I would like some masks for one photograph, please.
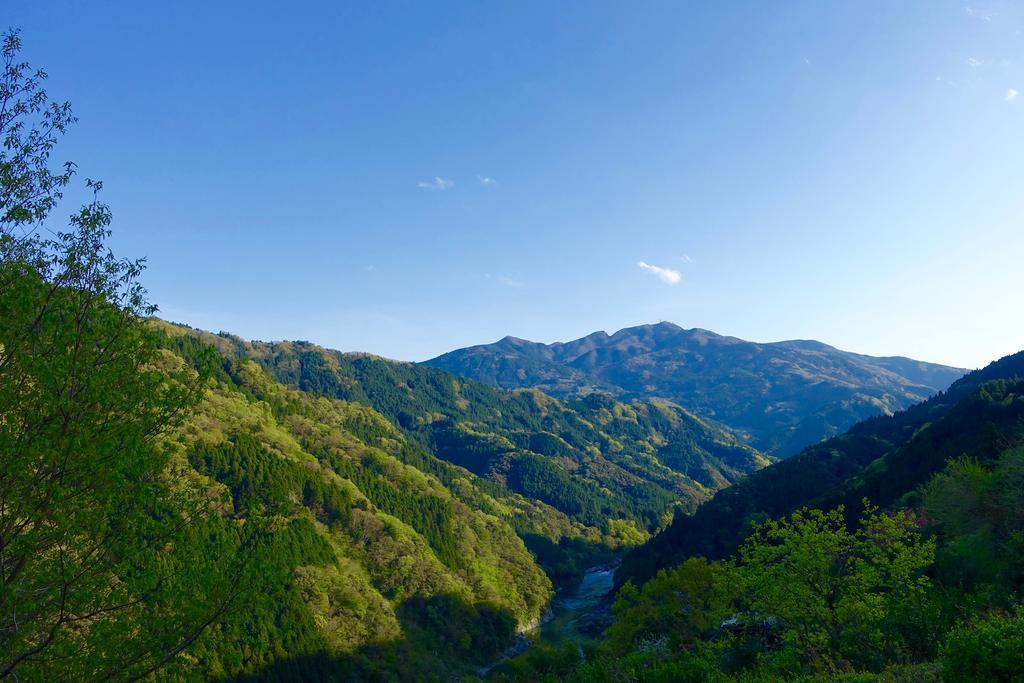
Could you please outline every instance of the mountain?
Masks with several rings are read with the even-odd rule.
[[[501,390],[425,366],[326,349],[306,342],[251,342],[154,321],[168,367],[190,367],[209,376],[203,400],[172,441],[181,485],[195,486],[221,510],[225,526],[213,534],[257,534],[247,574],[259,589],[203,635],[168,675],[184,675],[188,666],[217,678],[366,680],[471,677],[497,659],[515,635],[541,620],[555,587],[569,583],[587,566],[631,547],[615,577],[640,583],[696,554],[718,559],[734,552],[755,521],[784,516],[800,506],[845,507],[851,520],[860,515],[863,498],[886,509],[905,504],[952,459],[965,455],[986,466],[1024,435],[1024,352],[969,374],[932,398],[903,411],[862,421],[847,432],[768,467],[772,459],[677,406],[654,399],[624,404],[600,392],[561,401],[533,389]],[[674,509],[673,523],[658,532]]]
[[[960,682],[1018,680],[1024,668],[1024,553],[1024,351],[964,376],[943,392],[896,414],[863,420],[843,434],[760,471],[718,494],[691,515],[679,514],[670,527],[627,556],[616,572],[617,590],[602,641],[586,650],[554,644],[535,648],[508,665],[512,680],[771,681],[933,681]]]
[[[417,443],[447,461],[569,512],[584,524],[609,530],[607,519],[622,519],[648,530],[659,525],[659,517],[677,501],[689,511],[717,490],[769,463],[770,459],[726,432],[673,405],[658,400],[625,405],[602,395],[586,396],[563,402],[535,390],[504,391],[425,366],[388,360],[369,354],[332,351],[306,342],[247,342],[231,335],[205,335],[235,357],[256,360],[279,381],[302,391],[364,404],[380,412]],[[544,479],[549,475],[565,481],[553,487]],[[539,478],[526,472],[541,467],[547,474]]]
[[[535,390],[503,391],[428,367],[324,349],[306,342],[254,343],[223,333],[218,335],[153,320],[166,365],[209,374],[203,400],[174,440],[179,478],[199,487],[222,510],[227,527],[247,529],[270,519],[255,572],[264,588],[245,608],[217,625],[190,652],[190,661],[215,677],[381,679],[405,679],[466,673],[496,657],[516,633],[539,621],[555,587],[575,580],[586,566],[610,559],[616,550],[640,543],[670,519],[674,508],[691,511],[717,490],[770,463],[771,459],[679,408],[660,402],[619,403],[601,394],[562,403]]]
[[[211,679],[368,680],[448,675],[497,656],[517,630],[537,621],[551,596],[552,584],[514,529],[515,519],[531,520],[551,538],[583,531],[564,515],[440,461],[411,442],[381,414],[359,403],[325,398],[286,387],[253,360],[218,353],[205,334],[156,322],[167,368],[193,368],[208,375],[203,398],[171,443],[178,457],[173,470],[182,486],[194,486],[221,511],[223,522],[210,536],[249,535],[250,557],[243,565],[254,589],[247,592],[244,609],[238,606],[207,630],[168,677],[190,681],[198,670]]]
[[[848,518],[855,519],[864,508],[864,501],[883,508],[913,502],[914,492],[947,466],[948,461],[964,456],[982,464],[991,463],[1000,453],[1024,441],[1024,350],[963,376],[945,391],[893,415],[874,417],[856,424],[844,434],[808,448],[797,455],[773,465],[720,492],[691,515],[678,515],[672,525],[646,544],[627,555],[617,573],[617,583],[646,581],[662,568],[676,566],[690,557],[723,558],[734,552],[756,522],[783,517],[803,505],[826,510],[842,505]]]
[[[556,397],[567,398],[603,391],[622,401],[656,398],[672,402],[695,414],[734,429],[760,451],[786,458],[811,444],[837,434],[859,421],[878,414],[890,414],[935,394],[964,374],[965,370],[898,357],[879,358],[842,351],[817,341],[750,342],[700,329],[684,329],[669,322],[623,329],[611,335],[599,331],[572,342],[545,344],[507,337],[495,343],[451,351],[424,364],[505,389],[532,387]]]

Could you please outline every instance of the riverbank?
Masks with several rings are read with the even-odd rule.
[[[487,677],[508,661],[523,654],[537,642],[557,643],[592,639],[598,636],[610,618],[610,593],[613,586],[614,572],[619,563],[617,561],[594,566],[588,569],[578,584],[558,590],[538,626],[523,634],[518,635],[515,642],[493,663],[477,670],[480,676]]]

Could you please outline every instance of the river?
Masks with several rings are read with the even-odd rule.
[[[561,643],[567,641],[578,641],[596,637],[604,627],[609,607],[608,603],[602,601],[612,589],[616,563],[595,566],[587,570],[579,584],[558,591],[552,601],[548,612],[539,627],[517,638],[516,642],[495,662],[478,670],[481,675],[487,675],[509,659],[524,653],[535,642]]]
[[[579,584],[559,591],[552,601],[550,615],[535,632],[538,640],[555,643],[590,638],[596,635],[588,626],[593,624],[594,611],[612,588],[615,568],[615,564],[606,564],[587,570]]]

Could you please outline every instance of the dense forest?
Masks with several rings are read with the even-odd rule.
[[[546,514],[525,500],[486,484],[466,471],[456,471],[409,443],[389,422],[369,407],[283,388],[254,362],[227,359],[179,329],[164,326],[159,338],[167,363],[216,367],[203,398],[177,436],[180,452],[228,518],[265,525],[266,548],[259,577],[264,589],[231,618],[212,627],[189,652],[193,667],[226,676],[339,677],[438,675],[484,662],[505,646],[514,632],[539,619],[552,586],[508,521],[517,509],[525,519]],[[431,462],[440,477],[404,462]],[[551,523],[572,530],[572,523],[562,516]],[[277,577],[268,592],[262,579]]]
[[[625,559],[617,582],[646,580],[658,569],[697,555],[718,559],[732,553],[753,523],[785,515],[803,505],[826,509],[845,504],[848,514],[855,517],[865,496],[877,505],[890,506],[942,469],[948,460],[963,455],[988,459],[1018,440],[1020,426],[1019,377],[1024,376],[1024,352],[1002,359],[955,382],[948,390],[895,415],[872,418],[854,426],[846,434],[820,443],[721,492],[694,515],[680,515],[666,531]]]
[[[542,646],[510,663],[502,675],[511,680],[705,681],[744,680],[1013,681],[1024,675],[1024,614],[1021,610],[1024,562],[1024,352],[1005,358],[956,382],[949,390],[903,412],[862,422],[845,434],[755,474],[718,494],[693,515],[680,515],[668,529],[628,556],[619,571],[613,621],[603,640],[584,649]]]
[[[408,440],[396,456],[449,484],[470,474],[491,497],[515,494],[530,502],[529,510],[517,508],[510,521],[557,585],[577,578],[586,565],[610,557],[609,551],[638,543],[669,522],[674,509],[690,512],[719,489],[770,463],[771,459],[736,441],[729,433],[674,406],[658,402],[622,404],[600,394],[564,403],[533,390],[503,391],[424,366],[386,360],[366,354],[343,354],[304,342],[250,343],[225,333],[214,334],[153,321],[172,335],[181,353],[196,344],[215,347],[225,363],[254,362],[284,384],[306,394],[338,399],[372,408]],[[360,436],[376,444],[381,437],[373,429],[363,426]]]

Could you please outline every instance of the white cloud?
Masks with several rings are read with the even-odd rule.
[[[448,180],[438,176],[431,181],[427,182],[420,181],[417,185],[420,188],[434,190],[447,190],[453,187],[455,183],[451,180]]]
[[[497,185],[497,181],[494,178],[486,176],[481,176],[477,175],[478,179],[481,185],[490,186]]]
[[[508,276],[499,274],[497,275],[493,275],[489,273],[484,273],[484,278],[488,280],[494,280],[507,287],[519,289],[527,286],[525,282]]]
[[[506,276],[501,275],[496,279],[502,284],[508,287],[515,288],[521,288],[525,287],[525,282],[511,278]]]
[[[669,285],[676,285],[681,281],[682,277],[680,272],[676,270],[652,265],[641,261],[637,263],[637,266],[654,274],[663,282]]]
[[[687,264],[691,264],[695,263],[695,259],[688,255],[685,254],[680,257],[680,261]]]
[[[984,65],[985,61],[972,57],[968,57],[966,61],[969,66],[976,68]]]
[[[981,10],[971,6],[967,6],[965,9],[965,15],[972,18],[980,19],[987,22],[992,22],[993,15],[985,10]]]
[[[1006,93],[1004,97],[1004,101],[1011,102],[1017,99],[1020,94],[1018,90],[1011,88],[1009,88]]]

